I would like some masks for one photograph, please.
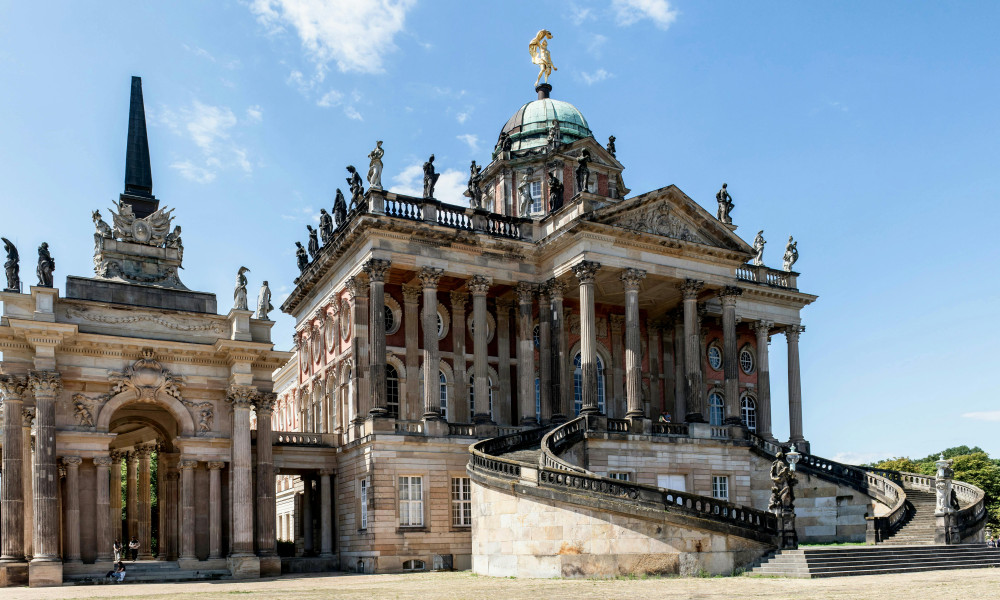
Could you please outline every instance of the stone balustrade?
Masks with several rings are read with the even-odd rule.
[[[780,270],[764,266],[758,266],[750,264],[744,264],[737,268],[736,276],[739,281],[755,283],[785,289],[797,290],[797,273]]]

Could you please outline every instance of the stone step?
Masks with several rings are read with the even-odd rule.
[[[898,556],[879,556],[835,557],[820,559],[795,560],[786,562],[778,561],[772,561],[767,564],[782,565],[786,564],[792,566],[803,565],[812,570],[853,565],[872,566],[889,563],[896,564],[902,562]],[[1000,553],[979,553],[959,554],[951,556],[942,556],[929,554],[920,556],[908,556],[904,559],[907,564],[922,564],[930,562],[949,562],[973,560],[979,560],[988,562],[1000,561]]]
[[[227,569],[209,570],[153,569],[145,570],[141,572],[135,571],[126,564],[126,578],[122,584],[135,583],[159,583],[193,581],[203,581],[231,579],[231,574]],[[64,585],[118,585],[115,581],[105,578],[103,574],[89,574],[85,575],[68,575],[64,577]]]
[[[989,548],[983,543],[956,546],[924,545],[873,546],[842,548],[810,548],[778,552],[764,559],[749,571],[749,575],[767,575],[806,578],[913,572],[988,567],[1000,567],[1000,550]]]

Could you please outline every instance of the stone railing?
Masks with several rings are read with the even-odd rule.
[[[324,439],[324,434],[305,433],[278,431],[272,431],[271,436],[272,445],[288,445],[311,446],[323,446],[328,445]]]
[[[957,531],[959,540],[967,537],[969,533],[974,531],[981,526],[986,518],[985,492],[976,486],[960,481],[952,480],[952,489],[959,504],[959,508],[954,515],[953,524]],[[906,472],[897,473],[901,477],[904,488],[913,488],[929,492],[936,493],[936,477]],[[945,538],[949,537],[947,533],[943,532]],[[959,543],[955,541],[951,543]]]
[[[393,199],[386,199],[384,205],[383,210],[386,215],[398,218],[420,221],[423,221],[423,212],[421,204],[414,199],[403,196],[396,195]]]
[[[736,275],[738,280],[747,282],[756,283],[773,287],[796,290],[797,288],[797,273],[774,269],[764,266],[758,266],[750,264],[745,264],[737,268]]]
[[[583,440],[587,427],[586,417],[578,417],[549,431],[542,439],[540,444],[541,452],[539,456],[539,465],[544,468],[548,468],[581,473],[590,473],[587,470],[563,460],[559,457],[567,448]]]
[[[663,423],[653,422],[651,430],[653,435],[662,436],[668,436],[685,437],[689,436],[689,428],[687,423]]]
[[[503,425],[497,427],[499,437],[500,436],[504,436],[516,434],[525,429],[519,426],[501,426]]]
[[[730,428],[727,426],[711,426],[710,431],[710,437],[713,439],[730,439]]]
[[[448,435],[471,437],[475,436],[475,425],[470,423],[448,423]]]
[[[532,233],[532,228],[524,225],[532,223],[530,219],[495,214],[487,210],[477,209],[448,204],[432,199],[411,197],[389,192],[373,192],[369,190],[362,206],[354,209],[348,214],[348,221],[363,213],[382,214],[392,217],[434,224],[453,229],[487,234],[499,237],[513,239],[529,239]]]
[[[396,433],[411,434],[424,434],[424,425],[423,421],[416,420],[412,421],[402,420],[396,420],[394,424]]]
[[[625,419],[619,419],[607,418],[607,431],[615,433],[629,433],[629,422]]]
[[[900,472],[899,475],[904,488],[912,488],[932,492],[935,490],[936,477],[931,476],[927,476],[919,474],[904,472]]]
[[[477,442],[470,446],[470,452],[471,456],[468,468],[472,471],[495,477],[520,479],[522,463],[501,457],[501,455],[539,444],[547,429],[542,427],[513,433]],[[535,466],[524,464],[523,466]]]

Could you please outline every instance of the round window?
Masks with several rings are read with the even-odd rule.
[[[746,346],[741,351],[739,357],[740,366],[744,373],[749,374],[753,374],[755,367],[755,359],[753,351],[750,347]]]
[[[720,348],[714,343],[709,346],[707,353],[709,365],[715,370],[721,370],[723,363],[722,353]]]

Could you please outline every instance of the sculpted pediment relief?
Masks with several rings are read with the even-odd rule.
[[[123,393],[132,395],[132,402],[157,403],[157,395],[163,394],[177,401],[197,416],[197,426],[199,435],[212,430],[214,419],[214,405],[209,402],[194,402],[183,397],[180,389],[184,382],[183,377],[173,374],[154,358],[152,350],[143,350],[142,358],[121,371],[108,371],[108,377],[111,384],[109,398]],[[84,425],[81,415],[82,410],[78,406],[77,417]],[[86,404],[81,402],[84,409],[89,408]]]

